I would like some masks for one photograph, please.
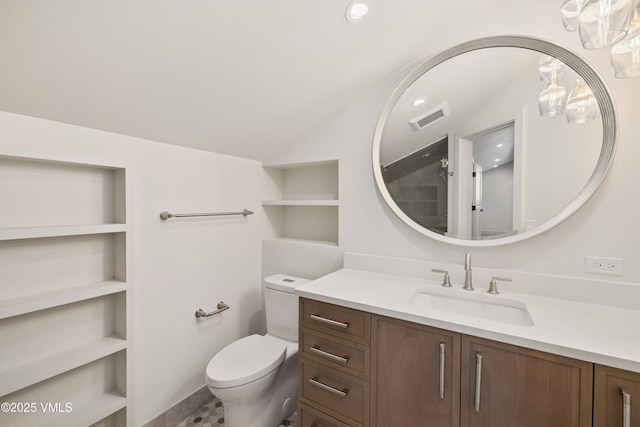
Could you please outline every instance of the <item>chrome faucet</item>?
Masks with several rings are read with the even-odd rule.
[[[470,253],[466,253],[465,258],[465,267],[464,265],[465,273],[465,281],[463,289],[465,290],[472,291],[474,290],[472,282],[471,256],[471,254]]]

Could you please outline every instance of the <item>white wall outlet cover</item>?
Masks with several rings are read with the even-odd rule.
[[[586,272],[613,275],[622,275],[623,269],[623,259],[621,258],[600,257],[592,256],[586,256]]]

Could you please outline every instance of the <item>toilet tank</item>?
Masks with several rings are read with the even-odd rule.
[[[265,296],[265,307],[268,333],[292,341],[298,341],[298,297],[294,293],[294,289],[299,286],[309,282],[309,280],[281,274],[276,274],[264,278]]]

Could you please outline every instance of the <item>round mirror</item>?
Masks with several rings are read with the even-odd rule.
[[[544,232],[568,218],[590,198],[604,179],[613,159],[616,141],[616,118],[611,96],[601,78],[591,66],[575,54],[553,43],[528,37],[506,36],[481,39],[457,46],[428,59],[407,77],[393,93],[384,108],[375,131],[372,155],[374,173],[379,191],[394,213],[414,229],[437,240],[463,246],[494,246],[522,240]]]

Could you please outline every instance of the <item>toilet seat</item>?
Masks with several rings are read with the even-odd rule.
[[[286,357],[286,347],[283,343],[268,336],[263,336],[255,334],[243,338],[230,344],[215,355],[208,364],[206,371],[208,385],[215,388],[230,388],[254,381],[266,375],[280,365]]]

